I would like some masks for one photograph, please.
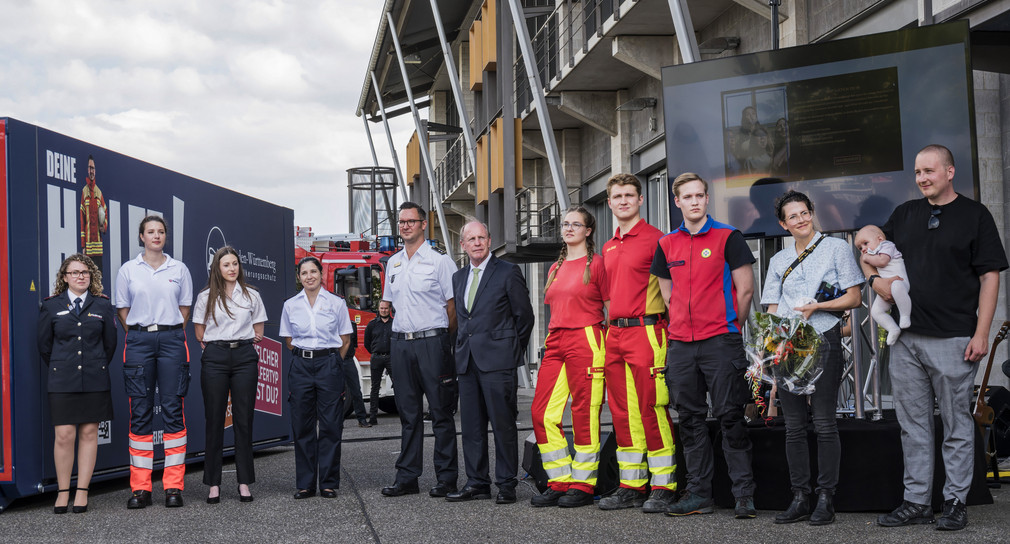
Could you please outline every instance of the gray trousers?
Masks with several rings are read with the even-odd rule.
[[[901,429],[901,438],[904,460],[904,499],[918,504],[931,504],[935,456],[933,402],[937,399],[943,427],[942,455],[947,477],[943,490],[944,500],[956,498],[965,503],[972,479],[974,467],[974,422],[969,410],[977,364],[963,360],[969,337],[940,338],[911,333],[906,330],[892,348],[890,373],[897,416]]]

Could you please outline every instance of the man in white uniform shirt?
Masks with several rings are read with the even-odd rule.
[[[401,422],[401,452],[396,463],[397,472],[394,484],[382,489],[383,495],[392,497],[419,493],[418,479],[422,473],[424,432],[422,394],[427,398],[434,436],[434,461],[437,483],[428,493],[433,497],[443,497],[457,490],[458,467],[455,423],[452,412],[455,376],[451,354],[450,333],[455,331],[456,319],[451,276],[457,269],[451,258],[429,245],[424,236],[427,223],[424,209],[416,203],[405,202],[400,206],[398,226],[405,247],[392,256],[387,263],[383,300],[391,302],[398,311],[392,326],[391,355],[391,368],[395,391],[395,401]]]

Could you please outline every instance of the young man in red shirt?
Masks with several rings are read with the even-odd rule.
[[[711,513],[714,509],[712,482],[714,466],[712,446],[708,433],[706,391],[711,395],[713,416],[719,420],[723,438],[723,450],[736,502],[735,514],[738,519],[757,517],[753,501],[754,483],[751,462],[751,444],[744,420],[744,407],[750,397],[744,374],[748,365],[743,347],[739,316],[746,316],[750,307],[754,281],[752,264],[755,260],[740,231],[731,226],[714,221],[707,213],[709,199],[707,183],[696,174],[686,172],[675,179],[673,189],[676,204],[685,219],[679,228],[660,239],[651,271],[658,278],[663,297],[669,307],[668,347],[666,379],[680,423],[680,442],[684,450],[688,480],[687,491],[666,513],[673,516]]]
[[[611,510],[643,506],[643,511],[654,513],[665,512],[674,499],[676,488],[673,427],[667,408],[669,396],[663,373],[666,359],[665,315],[666,307],[661,296],[658,279],[649,272],[662,232],[644,220],[639,213],[643,200],[640,181],[632,174],[617,174],[607,182],[608,203],[618,223],[614,236],[604,244],[602,254],[607,273],[611,298],[606,346],[605,374],[609,405],[618,446],[617,453],[621,488],[599,502],[600,509]],[[651,484],[651,492],[646,501],[646,486]]]

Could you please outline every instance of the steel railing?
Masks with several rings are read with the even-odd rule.
[[[465,139],[462,134],[451,143],[446,152],[434,169],[435,184],[444,202],[473,174],[473,168],[468,157]]]
[[[533,35],[531,39],[539,77],[546,93],[560,79],[562,67],[570,68],[574,66],[576,54],[588,52],[590,40],[594,37],[602,37],[604,24],[608,19],[619,20],[620,10],[615,8],[625,0],[565,0],[558,3],[552,13],[528,19]],[[515,112],[525,112],[533,100],[525,70],[524,60],[520,54],[516,58],[513,68],[516,85]],[[524,8],[543,7],[544,1],[524,1]]]

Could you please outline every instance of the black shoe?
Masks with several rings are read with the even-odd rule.
[[[138,490],[133,492],[127,504],[127,509],[141,509],[153,504],[151,491]]]
[[[665,488],[661,488],[657,487],[652,489],[647,500],[643,503],[642,508],[643,513],[663,513],[667,512],[670,506],[675,502],[676,496],[675,492]]]
[[[448,493],[444,498],[449,502],[461,502],[473,500],[487,499],[491,499],[490,489],[486,488],[466,485],[463,489],[456,492]]]
[[[182,490],[175,488],[165,489],[165,507],[180,507],[184,506],[182,495]]]
[[[835,521],[835,513],[833,505],[833,495],[827,491],[820,491],[818,494],[818,499],[814,510],[811,514],[809,520],[809,524],[816,526],[831,524]]]
[[[794,497],[787,510],[776,515],[773,523],[780,524],[784,524],[793,523],[806,520],[810,517],[810,507],[808,498],[808,494],[804,491],[794,491]]]
[[[967,516],[966,505],[957,498],[953,498],[944,502],[941,516],[937,522],[936,530],[953,531],[964,529],[968,523]]]
[[[331,499],[337,497],[337,491],[334,489],[322,489],[320,492],[320,497],[325,498]]]
[[[419,492],[417,481],[416,480],[408,484],[403,484],[398,482],[381,490],[381,494],[388,497],[396,497],[409,494],[418,494]]]
[[[511,504],[515,503],[517,499],[516,492],[514,487],[500,487],[495,501],[497,505],[498,504]]]
[[[446,482],[438,482],[437,485],[429,490],[429,496],[436,498],[442,498],[447,497],[448,494],[457,492],[457,488],[454,483]]]
[[[297,500],[309,498],[314,497],[316,493],[315,489],[309,489],[307,490],[298,490],[293,496],[294,499]]]
[[[72,508],[72,512],[76,514],[81,513],[86,513],[88,509],[88,504],[78,505],[76,503],[76,496],[75,498],[75,503]],[[77,492],[83,491],[87,494],[89,490],[88,488],[77,488]]]
[[[240,502],[253,502],[254,498],[251,494],[247,495],[243,495],[241,492],[241,487],[238,488]]]
[[[904,526],[912,524],[930,524],[935,522],[934,514],[930,505],[924,505],[910,502],[906,500],[897,508],[889,514],[881,514],[876,521],[878,525],[886,527],[893,527]]]
[[[570,508],[593,505],[594,501],[594,495],[576,488],[570,488],[567,493],[558,500],[558,506],[564,508]]]
[[[710,514],[714,512],[714,500],[710,497],[704,497],[688,490],[678,501],[670,505],[666,512],[667,516],[683,516],[699,514]]]
[[[646,499],[646,494],[629,488],[619,487],[615,492],[601,499],[598,506],[602,510],[612,510],[641,507],[644,503]]]
[[[358,422],[358,426],[362,428],[370,428],[372,425],[365,419],[360,419]]]
[[[736,519],[752,519],[757,517],[757,512],[754,505],[753,497],[749,496],[737,498],[736,501],[734,511],[734,515]]]
[[[54,514],[65,514],[68,512],[68,508],[67,504],[62,506],[54,506],[53,508]],[[61,493],[70,493],[71,489],[66,489],[62,490],[58,490],[58,494]],[[68,504],[69,502],[69,494],[68,496]]]
[[[566,494],[563,492],[550,488],[542,494],[531,497],[531,506],[538,507],[557,506],[559,499]]]
[[[378,425],[378,421],[376,416],[373,415],[369,420],[370,425],[374,426]]]

